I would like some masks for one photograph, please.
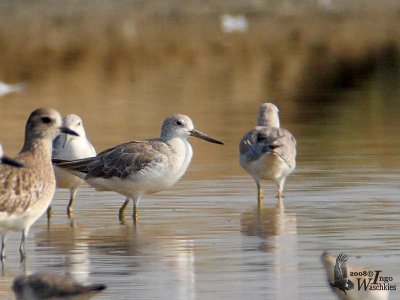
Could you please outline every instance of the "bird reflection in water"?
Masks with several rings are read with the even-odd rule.
[[[35,236],[35,242],[40,245],[41,256],[47,256],[53,258],[49,263],[42,266],[45,270],[59,270],[60,266],[53,263],[58,260],[54,258],[68,256],[67,260],[62,267],[66,269],[73,279],[81,283],[87,282],[91,276],[90,272],[98,263],[102,264],[105,274],[115,276],[134,276],[137,281],[128,283],[127,289],[134,291],[137,298],[146,298],[148,291],[141,289],[144,282],[151,282],[152,286],[152,295],[160,296],[154,298],[167,299],[193,299],[195,295],[194,241],[175,236],[170,232],[158,226],[149,226],[143,229],[132,226],[122,226],[114,223],[104,229],[94,228],[88,228],[78,223],[76,228],[53,223],[49,232],[44,225],[41,232]],[[169,276],[163,276],[164,272],[169,272]]]
[[[296,214],[292,212],[287,211],[284,206],[283,201],[278,201],[277,205],[271,206],[257,207],[254,211],[246,212],[241,216],[241,228],[242,234],[250,236],[257,236],[266,239],[265,244],[262,248],[263,251],[273,251],[279,246],[274,238],[274,237],[285,236],[293,236],[297,235],[297,229]]]
[[[273,206],[259,206],[253,211],[243,213],[241,217],[241,231],[243,235],[250,236],[255,236],[261,238],[258,250],[271,254],[272,259],[268,261],[272,268],[275,280],[271,286],[276,299],[299,299],[298,290],[298,277],[297,225],[296,214],[284,208],[283,201],[279,200],[277,204]]]

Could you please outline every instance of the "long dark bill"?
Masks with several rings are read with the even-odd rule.
[[[61,127],[59,128],[61,132],[67,134],[77,136],[79,136],[79,134],[72,130],[66,127]]]
[[[1,158],[1,162],[5,164],[7,164],[11,166],[18,167],[24,167],[24,165],[20,163],[15,160],[9,158],[5,156],[4,156],[2,157]]]
[[[191,136],[193,136],[199,138],[212,143],[221,144],[223,145],[224,143],[215,139],[212,138],[201,132],[194,129],[191,132],[190,130]]]

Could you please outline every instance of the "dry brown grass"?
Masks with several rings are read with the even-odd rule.
[[[198,76],[208,78],[218,86],[228,77],[238,92],[237,98],[246,98],[246,89],[252,88],[261,95],[268,95],[271,99],[284,98],[297,100],[326,98],[321,92],[334,94],[336,90],[358,84],[378,72],[390,75],[398,70],[400,34],[400,1],[390,1],[360,0],[357,7],[347,4],[354,1],[336,1],[328,8],[318,6],[319,1],[303,1],[298,4],[291,4],[287,1],[231,1],[228,6],[226,1],[165,0],[136,2],[130,1],[41,1],[10,1],[0,3],[0,78],[10,81],[25,80],[42,80],[57,71],[79,73],[84,80],[86,73],[94,73],[100,78],[129,80],[134,81],[157,72],[165,72],[169,78],[183,80],[188,72],[196,72]],[[251,29],[246,33],[225,34],[220,31],[219,15],[226,12],[247,14]]]

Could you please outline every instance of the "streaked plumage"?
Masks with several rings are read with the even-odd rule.
[[[241,140],[239,144],[239,149],[240,153],[239,158],[240,164],[254,179],[257,185],[258,193],[258,203],[262,206],[262,191],[260,183],[260,179],[266,179],[273,180],[278,186],[278,198],[281,199],[284,185],[286,177],[295,169],[296,163],[296,141],[293,135],[287,130],[280,127],[278,112],[278,108],[272,103],[265,103],[260,106],[258,118],[257,126],[246,133]]]
[[[93,146],[86,137],[86,135],[82,120],[78,115],[70,114],[63,119],[63,126],[76,132],[80,136],[75,136],[63,133],[61,133],[54,139],[52,157],[54,159],[73,160],[96,156],[96,152]],[[72,214],[72,206],[77,192],[79,188],[85,181],[57,167],[54,167],[57,185],[58,188],[66,188],[70,189],[70,200],[66,210],[69,216]],[[51,216],[51,208],[49,207],[48,215]]]
[[[20,248],[21,260],[25,258],[25,239],[31,226],[46,210],[53,196],[55,188],[55,177],[51,162],[52,140],[61,130],[65,132],[71,132],[66,129],[61,127],[61,116],[56,110],[50,109],[38,109],[31,113],[26,125],[25,136],[25,141],[22,149],[16,157],[17,161],[25,166],[18,168],[2,164],[0,166],[0,232],[2,236],[2,242],[1,259],[5,259],[5,246],[7,237],[10,231],[22,231],[22,236]]]
[[[27,276],[23,275],[16,278],[13,283],[12,288],[15,294],[17,300],[28,300],[51,299],[71,299],[71,297],[84,295],[84,299],[88,299],[95,294],[107,288],[102,284],[83,285],[74,281],[71,277],[48,273],[38,273]]]
[[[194,136],[214,143],[223,144],[207,136],[194,129],[193,122],[188,116],[177,114],[169,117],[163,122],[160,138],[125,143],[99,153],[96,157],[67,162],[54,161],[56,165],[83,179],[98,190],[108,190],[117,192],[127,197],[119,212],[119,217],[122,222],[124,211],[130,200],[134,199],[134,208],[133,219],[137,219],[137,203],[142,196],[163,190],[171,186],[182,177],[189,165],[193,152],[191,144],[187,141],[187,137]]]

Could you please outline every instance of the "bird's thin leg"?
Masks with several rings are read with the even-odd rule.
[[[4,262],[6,257],[5,253],[5,250],[7,237],[4,235],[2,235],[1,238],[2,245],[1,248],[1,254],[0,254],[2,262],[3,260]]]
[[[284,176],[278,183],[278,196],[277,196],[279,200],[282,200],[283,196],[284,198],[283,193],[283,189],[285,181],[286,178]]]
[[[139,198],[137,197],[133,198],[134,201],[133,202],[133,212],[132,219],[133,217],[133,222],[135,225],[138,218],[138,202]]]
[[[73,209],[72,207],[75,199],[76,194],[78,190],[78,188],[73,188],[72,190],[71,188],[70,194],[71,192],[70,199],[70,200],[67,207],[67,213],[69,217],[71,217]]]
[[[22,232],[21,242],[19,250],[20,252],[21,258],[21,262],[23,262],[24,261],[26,257],[25,244],[26,237],[28,233],[28,229],[24,229]]]
[[[47,210],[47,215],[48,221],[49,221],[52,215],[53,210],[50,204]]]
[[[68,218],[70,218],[70,225],[72,228],[76,228],[77,227],[76,224],[75,219],[73,215],[72,215]]]
[[[124,212],[126,208],[130,201],[130,198],[127,197],[125,201],[121,207],[119,211],[119,221],[122,223],[124,223]]]
[[[262,207],[263,201],[263,193],[260,183],[258,179],[256,179],[257,188],[258,192],[258,206],[259,208]]]

